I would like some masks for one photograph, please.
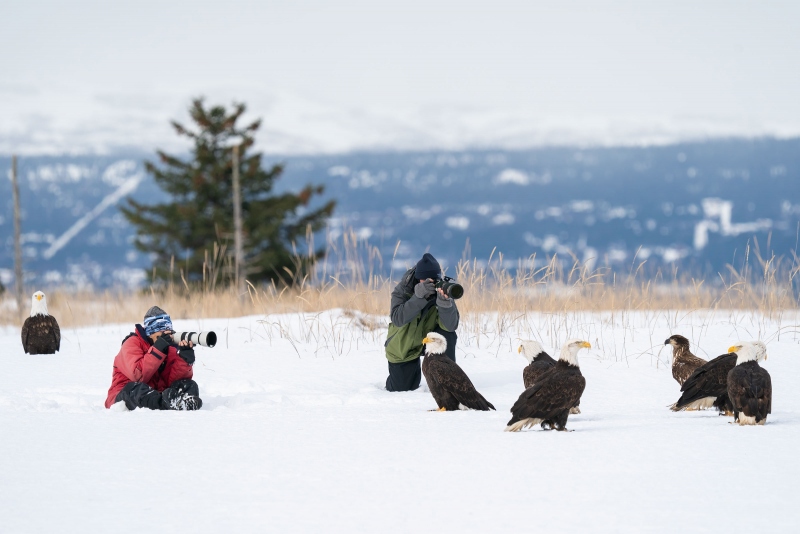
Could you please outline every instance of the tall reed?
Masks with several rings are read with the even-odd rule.
[[[737,269],[732,266],[712,279],[707,280],[680,273],[676,267],[670,273],[646,270],[646,262],[632,263],[626,273],[606,266],[591,269],[573,257],[524,258],[512,270],[501,252],[492,251],[487,261],[464,257],[445,273],[456,278],[465,288],[465,296],[458,303],[463,326],[474,334],[490,326],[469,318],[481,315],[495,317],[494,329],[506,329],[530,312],[559,315],[581,312],[619,312],[681,310],[753,310],[770,319],[781,318],[785,312],[798,309],[800,260],[795,256],[762,258],[757,250],[747,254],[745,263]],[[310,275],[296,279],[293,286],[272,284],[254,285],[248,282],[245,294],[237,294],[230,280],[229,256],[225,246],[216,244],[208,254],[202,282],[189,283],[178,266],[169,282],[137,291],[111,289],[99,291],[70,291],[66,288],[34,288],[48,292],[49,310],[64,327],[141,321],[144,310],[156,303],[177,319],[248,316],[303,312],[313,313],[336,308],[358,312],[363,316],[386,316],[389,312],[390,292],[406,270],[392,257],[389,270],[378,248],[349,231],[334,239],[329,237],[325,253]],[[8,294],[0,309],[0,324],[20,325],[28,310],[17,313]],[[309,235],[304,250],[314,250],[313,236]],[[297,267],[307,259],[295,249]]]

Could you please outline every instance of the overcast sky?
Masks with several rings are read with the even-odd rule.
[[[0,153],[104,152],[122,147],[177,146],[167,120],[185,120],[190,98],[204,94],[210,103],[246,102],[252,115],[265,119],[260,145],[271,152],[330,152],[367,148],[459,148],[471,146],[529,146],[555,143],[636,144],[720,135],[800,135],[800,2],[556,1],[280,1],[71,1],[3,0],[0,9]]]

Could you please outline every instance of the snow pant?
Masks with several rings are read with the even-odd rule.
[[[420,358],[415,359],[407,362],[396,363],[388,362],[389,375],[386,380],[385,389],[392,392],[416,390],[420,384],[422,376]],[[447,349],[445,355],[453,361],[456,361],[455,349],[457,340],[457,336],[456,332],[448,332],[442,329],[437,326],[434,331],[443,335],[447,342]],[[423,356],[425,352],[423,349]]]
[[[402,391],[410,391],[415,390],[419,387],[421,380],[421,370],[420,357],[407,362],[396,363],[388,362],[389,374],[386,380],[386,390],[393,392]]]
[[[173,409],[170,401],[180,396],[190,396],[199,397],[199,387],[196,382],[190,379],[176,380],[166,389],[162,393],[156,390],[144,383],[140,382],[131,382],[125,385],[123,389],[115,398],[115,402],[123,401],[129,410],[133,410],[136,408],[148,408],[154,410],[166,410]]]

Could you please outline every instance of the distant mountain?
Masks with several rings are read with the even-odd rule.
[[[287,167],[277,190],[297,190],[307,183],[326,184],[325,198],[335,198],[339,204],[327,230],[333,239],[349,227],[380,250],[386,270],[411,264],[428,249],[446,265],[454,266],[469,244],[468,257],[483,260],[502,252],[509,268],[536,253],[539,262],[552,254],[625,270],[646,259],[648,268],[673,266],[707,275],[741,262],[749,245],[752,253],[756,244],[762,256],[791,256],[796,252],[800,225],[800,140],[730,140],[639,148],[544,148],[518,151],[398,152],[267,158],[267,164],[283,161]],[[24,218],[23,235],[26,277],[38,284],[106,287],[114,285],[136,286],[142,282],[149,259],[132,248],[133,231],[118,211],[119,201],[129,194],[139,201],[160,202],[163,195],[143,169],[143,161],[152,154],[129,153],[110,156],[27,157],[19,161]],[[10,180],[0,181],[0,280],[9,285],[13,268],[13,230]],[[10,157],[0,157],[0,169],[10,169]]]

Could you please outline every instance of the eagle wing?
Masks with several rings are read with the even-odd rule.
[[[495,410],[494,406],[485,399],[476,389],[464,371],[454,362],[448,358],[444,357],[434,358],[428,364],[428,372],[433,379],[437,382],[439,386],[451,394],[461,404],[469,408],[486,411],[490,409]]]
[[[678,411],[694,402],[707,397],[719,397],[727,394],[727,374],[736,365],[737,355],[733,353],[728,353],[714,358],[695,370],[683,384],[681,388],[682,394],[680,398],[672,408],[674,411]]]
[[[567,373],[554,370],[547,373],[532,387],[523,392],[511,409],[513,417],[512,421],[530,418],[549,419],[560,413],[573,407],[579,400],[585,388],[586,382],[580,371]]]
[[[23,348],[25,353],[29,353],[29,349],[28,340],[30,332],[30,322],[31,318],[29,316],[24,322],[21,331],[21,339]]]
[[[56,319],[52,316],[50,316],[55,345],[55,350],[60,352],[60,343],[61,339],[60,328]]]
[[[37,315],[36,316],[28,317],[23,324],[21,335],[23,346],[27,354],[53,354],[59,350],[61,337],[59,325],[53,316]]]
[[[686,382],[689,377],[699,368],[707,363],[705,360],[687,352],[674,360],[672,370],[673,377],[682,385]]]
[[[544,359],[536,359],[523,369],[523,378],[525,389],[532,387],[539,378],[554,367],[555,361],[550,358],[550,360]]]
[[[754,367],[739,365],[735,366],[729,373],[727,378],[728,386],[728,395],[733,405],[735,412],[740,412],[749,417],[755,416],[757,421],[763,420],[771,411],[772,388],[770,375],[767,371],[756,364]]]

